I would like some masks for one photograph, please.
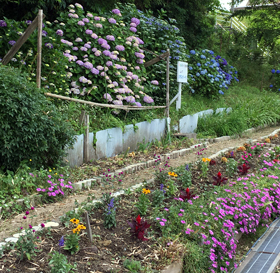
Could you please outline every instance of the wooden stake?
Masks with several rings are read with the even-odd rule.
[[[81,127],[84,123],[85,115],[86,114],[85,110],[82,110],[81,113],[79,120],[79,124]]]
[[[38,29],[37,46],[37,68],[36,79],[37,87],[40,88],[41,88],[41,69],[42,51],[42,33],[43,15],[43,10],[39,10],[38,15]]]
[[[86,115],[85,118],[85,124],[84,122],[86,129],[84,136],[84,161],[86,164],[89,160],[89,115]]]
[[[167,54],[166,69],[166,109],[167,125],[167,131],[169,139],[169,142],[171,142],[170,135],[170,131],[169,114],[169,107],[170,109],[169,102],[169,61],[170,51],[171,50],[167,49],[168,55]]]
[[[88,213],[87,210],[84,214],[85,220],[86,229],[88,237],[92,245],[93,241],[92,232],[90,224],[89,215],[88,217]]]

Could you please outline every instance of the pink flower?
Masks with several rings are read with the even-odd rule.
[[[165,226],[165,223],[163,222],[159,222],[161,226]]]

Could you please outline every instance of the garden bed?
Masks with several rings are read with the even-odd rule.
[[[146,183],[134,193],[127,190],[125,195],[114,199],[114,205],[116,209],[116,220],[117,226],[110,229],[104,229],[104,215],[108,201],[103,197],[104,204],[84,205],[90,214],[90,220],[93,237],[93,245],[91,245],[84,232],[81,237],[80,250],[74,255],[70,255],[68,251],[61,249],[61,253],[65,254],[71,264],[77,263],[77,269],[81,272],[97,271],[102,272],[109,272],[113,269],[117,272],[127,272],[123,265],[127,258],[134,261],[129,263],[141,262],[142,269],[135,272],[147,272],[144,270],[162,270],[164,266],[177,259],[181,259],[184,248],[182,242],[186,244],[199,245],[199,241],[193,235],[189,237],[185,235],[177,241],[173,231],[162,229],[165,225],[156,215],[163,215],[178,201],[174,201],[174,197],[178,199],[185,191],[188,180],[188,172],[185,165],[178,168],[162,170],[162,165],[157,165],[156,170],[156,180],[150,184]],[[198,163],[188,167],[192,172],[190,188],[190,193],[203,199],[207,197],[210,192],[222,192],[224,188],[213,185],[213,177],[219,178],[219,171],[221,175],[220,183],[228,171],[227,164],[233,156],[240,165],[244,164],[244,148],[251,152],[248,142],[243,147],[228,152],[224,155],[215,159],[215,164],[209,165],[210,159],[206,158],[201,158]],[[48,272],[49,253],[59,249],[58,241],[64,236],[73,232],[69,226],[53,230],[48,235],[44,234],[40,235],[37,247],[44,250],[30,261],[25,260],[21,262],[17,259],[15,250],[5,253],[0,262],[0,268],[8,268],[13,272],[24,272],[32,268],[39,268],[44,272]],[[151,224],[146,235],[149,241],[143,241],[131,236],[128,221],[135,218],[140,213]],[[255,145],[261,147],[257,153],[249,160],[250,172],[257,171],[262,165],[263,158],[259,154],[267,154],[268,150],[264,145]],[[74,217],[79,218],[84,224],[85,222],[78,209],[76,213],[72,212],[63,217],[63,223],[70,225],[69,220]],[[138,206],[141,196],[148,197],[150,204],[145,212]],[[166,191],[163,203],[160,199],[157,203],[154,192]],[[183,212],[177,218],[191,225],[187,215]],[[184,223],[174,224],[174,230],[185,229]],[[232,174],[232,181],[236,180],[241,173],[236,170]],[[208,167],[207,175],[203,176],[203,164]],[[187,198],[183,205],[185,211],[188,206]],[[247,169],[243,175],[249,177]]]

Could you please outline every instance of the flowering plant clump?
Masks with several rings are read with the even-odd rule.
[[[116,227],[116,209],[114,203],[114,198],[112,198],[105,209],[104,216],[104,224],[105,228],[110,229],[113,227]]]
[[[52,27],[50,22],[43,23],[42,40],[42,58],[41,75],[42,87],[45,87],[49,92],[56,93],[65,94],[65,90],[67,90],[70,84],[69,74],[67,74],[68,62],[67,58],[62,53],[64,47],[59,41],[60,36],[57,35]],[[28,72],[29,76],[27,79],[32,82],[36,82],[36,78],[37,38],[37,32],[33,32],[28,39],[12,59],[9,64],[14,67],[18,67],[23,71]],[[20,22],[4,18],[0,24],[0,62],[1,60],[25,31],[31,21],[24,21]]]
[[[148,239],[144,237],[145,233],[145,232],[151,225],[152,224],[148,224],[147,221],[143,221],[145,220],[141,218],[139,214],[136,219],[132,219],[132,221],[128,223],[131,229],[130,230],[130,231],[134,237],[135,236],[139,239],[143,241],[147,241]]]
[[[195,195],[191,193],[190,189],[188,187],[187,189],[180,192],[180,194],[179,198],[183,199],[185,201],[186,199],[189,200],[195,197]]]
[[[138,201],[135,205],[135,206],[137,210],[137,214],[140,214],[142,216],[146,215],[148,210],[149,204],[150,206],[150,201],[147,196],[150,192],[150,191],[151,190],[143,188],[145,189],[142,189],[142,193],[141,193]]]
[[[243,164],[239,166],[238,165],[238,170],[241,175],[243,175],[247,174],[249,169],[250,169],[250,166],[247,164],[245,163]]]
[[[73,225],[72,233],[68,235],[65,236],[65,242],[63,239],[64,249],[69,251],[71,254],[72,255],[79,251],[79,243],[80,237],[79,232],[80,234],[81,230],[85,230],[87,228],[82,224],[81,224],[79,219],[73,218],[70,221]]]
[[[21,234],[18,240],[15,245],[16,253],[20,260],[22,260],[26,258],[29,260],[33,257],[31,256],[36,256],[36,253],[42,251],[38,249],[37,245],[40,241],[38,236],[34,235],[35,231],[36,232],[34,228],[29,223],[28,228],[24,229],[24,233],[23,231],[23,227],[22,227],[18,230],[22,233]],[[27,216],[31,213],[28,211],[26,211],[24,217],[23,215],[23,219],[27,219]],[[42,222],[41,226],[43,229],[45,225]],[[31,210],[34,210],[34,207],[31,207]]]
[[[280,70],[278,69],[273,68],[271,71],[272,76],[271,79],[271,85],[270,83],[269,88],[271,91],[278,92],[280,91],[280,80],[279,73],[280,75]]]
[[[61,14],[60,22],[56,22],[57,36],[61,35],[57,31],[62,31],[63,35],[59,38],[64,47],[64,55],[69,59],[69,74],[71,78],[71,85],[67,93],[76,96],[85,96],[87,100],[93,100],[98,102],[111,103],[117,105],[124,105],[126,104],[140,106],[154,103],[152,98],[148,95],[149,90],[145,92],[144,82],[148,80],[144,76],[145,72],[144,63],[145,56],[144,52],[141,48],[144,43],[136,34],[140,20],[134,17],[130,18],[130,22],[125,23],[120,10],[115,9],[104,17],[89,13],[85,13],[81,5],[77,4],[73,7],[69,5],[69,10]],[[154,78],[149,84],[156,86],[157,82]]]
[[[224,184],[226,184],[226,183],[228,179],[226,177],[222,177],[222,176],[221,172],[218,172],[217,176],[213,176],[214,181],[213,184],[213,185],[220,186]]]
[[[57,175],[59,174],[56,173],[52,175],[49,174],[48,177],[47,184],[48,182],[47,187],[38,187],[36,191],[42,194],[47,197],[53,197],[51,198],[62,196],[64,196],[66,192],[72,189],[73,189],[72,183],[69,180],[66,184],[62,174]],[[31,176],[34,174],[30,173]]]
[[[206,49],[201,51],[197,50],[191,50],[188,56],[189,70],[189,87],[191,92],[204,96],[209,97],[217,97],[224,94],[228,87],[232,82],[233,79],[238,80],[234,75],[238,73],[233,66],[229,66],[226,60],[223,59],[219,56],[215,56],[214,52]]]

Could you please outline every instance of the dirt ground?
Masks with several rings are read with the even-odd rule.
[[[48,221],[58,221],[60,217],[68,211],[74,208],[74,201],[76,200],[80,203],[87,199],[89,193],[94,194],[96,199],[100,198],[105,191],[112,192],[112,189],[105,190],[97,185],[91,189],[72,195],[60,202],[42,205],[41,207],[36,207],[34,211],[32,211],[33,219],[29,218],[28,224],[35,225]],[[280,128],[275,126],[261,129],[259,131],[249,134],[245,137],[243,137],[221,142],[208,144],[207,148],[203,152],[203,157],[208,157],[219,151],[228,147],[234,147],[241,146],[250,139],[258,139],[273,132],[273,131]],[[23,220],[22,218],[24,214],[21,214],[14,216],[10,219],[0,220],[0,242],[6,238],[18,232],[18,228],[22,226]],[[121,188],[128,188],[133,185],[140,183],[153,177],[154,169],[155,168],[151,167],[132,174],[128,174],[123,177]],[[197,153],[201,147],[197,151],[178,158],[169,160],[169,165],[172,167],[177,167],[197,160],[198,158]]]

